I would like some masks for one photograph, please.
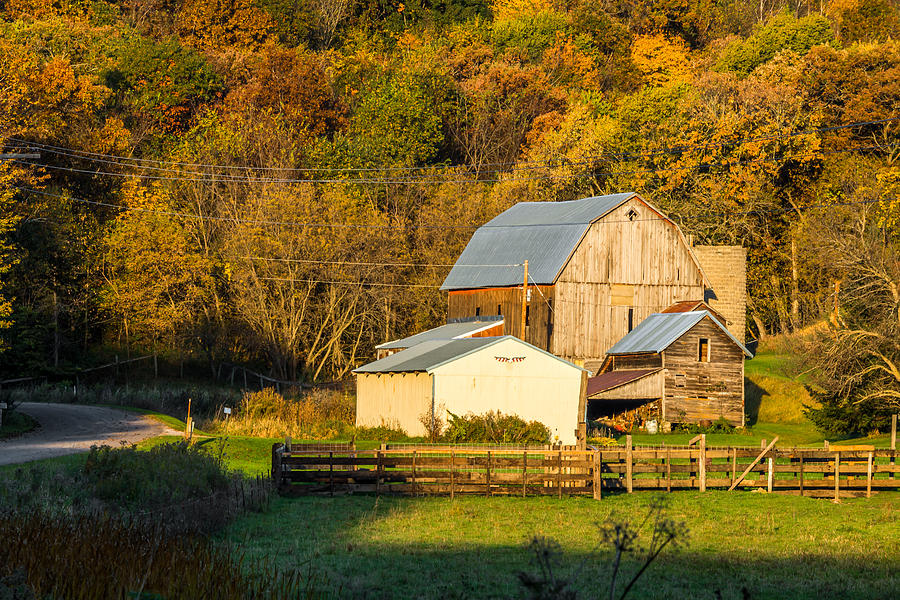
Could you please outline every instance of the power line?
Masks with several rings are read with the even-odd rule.
[[[251,171],[300,172],[304,173],[327,172],[365,173],[378,172],[408,172],[439,169],[472,169],[473,165],[460,164],[442,165],[427,165],[415,167],[397,166],[357,167],[262,167],[182,162],[130,157],[85,151],[59,146],[28,141],[17,138],[8,138],[14,143],[37,147],[49,153],[101,163],[171,172],[184,172],[184,170],[144,165],[143,163],[191,168]],[[621,161],[636,158],[645,158],[666,154],[680,154],[690,150],[711,148],[764,141],[772,141],[813,134],[881,124],[900,120],[900,116],[881,119],[828,126],[789,133],[741,138],[732,138],[713,143],[687,144],[669,147],[646,153],[632,153],[624,152],[582,156],[574,161],[565,160],[556,166],[564,166],[588,164],[600,159],[609,158]],[[496,173],[509,171],[552,168],[546,161],[509,161],[485,163],[481,166],[514,166],[510,169],[502,169],[480,172]]]
[[[880,150],[900,144],[900,141],[891,143],[862,146],[778,157],[690,165],[637,169],[627,171],[593,172],[581,174],[547,175],[490,179],[471,178],[461,179],[434,178],[428,179],[388,179],[356,178],[341,179],[333,178],[324,179],[272,178],[244,178],[233,175],[204,177],[173,177],[150,175],[138,175],[126,173],[83,169],[16,160],[14,162],[53,170],[100,176],[110,176],[122,178],[137,178],[158,181],[177,181],[203,183],[221,183],[232,182],[243,183],[324,184],[324,183],[390,185],[417,184],[481,184],[507,182],[521,182],[568,179],[581,179],[666,172],[708,170],[714,167],[728,167],[775,162],[785,160],[870,150]]]
[[[8,186],[21,191],[91,205],[95,205],[127,211],[187,218],[201,221],[205,220],[246,224],[303,227],[363,229],[478,229],[482,225],[454,225],[446,224],[436,225],[432,224],[420,225],[388,225],[341,223],[324,223],[243,219],[232,217],[223,217],[147,209],[124,206],[46,192],[18,186]],[[885,199],[855,201],[820,203],[797,207],[758,209],[743,211],[713,211],[690,214],[666,213],[665,217],[653,218],[643,218],[597,221],[602,224],[631,223],[661,220],[685,220],[778,214],[822,208],[874,204]],[[554,226],[554,224],[535,224],[528,227]],[[490,266],[521,266],[519,265],[486,265]]]
[[[368,286],[391,287],[430,288],[429,289],[439,288],[439,285],[413,284],[403,284],[376,282],[353,281],[339,280],[324,280],[302,279],[265,277],[261,277],[257,280],[266,281],[271,281],[295,283],[320,284],[339,284]]]
[[[451,267],[456,266],[455,263],[430,263],[366,262],[344,261],[333,261],[309,259],[277,258],[270,257],[244,256],[243,259],[252,260],[295,263],[322,264],[336,265],[359,266],[409,267]],[[521,262],[516,264],[476,264],[458,265],[464,267],[490,268],[509,267],[519,267],[524,265]]]

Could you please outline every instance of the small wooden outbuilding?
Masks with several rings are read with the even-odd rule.
[[[361,426],[378,426],[384,424],[401,428],[411,435],[426,435],[423,421],[433,416],[446,422],[450,412],[459,415],[496,411],[543,423],[551,430],[551,437],[564,444],[575,444],[577,424],[584,420],[578,408],[582,395],[582,368],[511,336],[426,341],[354,370],[357,377],[357,408],[356,425]]]
[[[504,320],[502,316],[489,316],[453,319],[447,324],[404,338],[383,343],[376,347],[376,359],[381,359],[421,343],[428,341],[502,336],[504,332]]]
[[[753,356],[710,310],[652,314],[610,348],[597,376],[589,378],[587,390],[587,418],[611,417],[637,424],[651,420],[663,423],[695,423],[723,418],[734,426],[745,425],[744,400],[744,359]]]

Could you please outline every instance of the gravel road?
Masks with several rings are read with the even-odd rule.
[[[129,444],[160,435],[180,435],[176,431],[146,416],[112,408],[67,404],[37,403],[23,403],[16,409],[29,415],[40,423],[40,427],[34,431],[5,441],[0,441],[0,465],[19,463],[86,451],[93,445],[105,444],[117,447],[123,441]]]

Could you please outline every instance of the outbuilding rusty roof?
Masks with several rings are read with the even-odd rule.
[[[683,300],[675,303],[662,311],[660,313],[680,313],[707,310],[720,321],[727,324],[726,319],[716,310],[712,308],[709,304],[702,300]]]
[[[604,373],[588,379],[587,388],[587,397],[627,384],[659,371],[660,368],[649,369],[615,370]]]

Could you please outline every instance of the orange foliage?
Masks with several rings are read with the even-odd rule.
[[[219,50],[229,46],[255,49],[273,40],[274,24],[266,11],[257,7],[253,0],[185,0],[177,17],[176,26],[181,37],[186,43],[208,51]]]

